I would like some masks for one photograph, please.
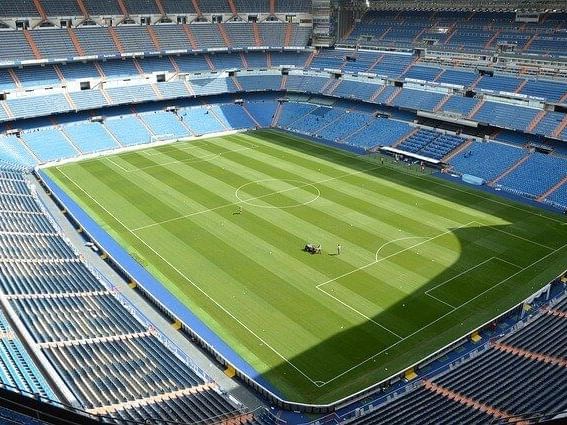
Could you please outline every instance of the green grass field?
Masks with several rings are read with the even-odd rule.
[[[182,301],[290,400],[313,403],[331,402],[362,389],[397,372],[466,333],[517,303],[561,273],[567,266],[567,219],[430,176],[386,165],[375,159],[360,157],[277,132],[263,131],[168,145],[55,167],[47,170],[101,225]],[[309,255],[301,250],[306,242],[321,243],[323,255]],[[344,247],[341,255],[335,255],[338,242]]]

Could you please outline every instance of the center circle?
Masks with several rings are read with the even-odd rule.
[[[314,184],[300,180],[292,179],[263,179],[249,182],[236,189],[235,196],[242,203],[260,208],[266,208],[270,209],[277,208],[292,208],[307,205],[313,202],[319,198],[321,194],[319,190]],[[293,194],[294,199],[290,199],[285,196]],[[264,202],[271,204],[266,206]]]

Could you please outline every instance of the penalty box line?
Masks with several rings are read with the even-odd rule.
[[[268,348],[280,358],[317,387],[323,386],[323,382],[312,379],[307,373],[303,371],[295,365],[250,328],[207,293],[198,285],[159,253],[144,240],[127,227],[124,223],[84,189],[73,179],[67,175],[64,171],[59,170],[67,179],[96,204],[145,246],[154,254],[158,257],[181,277],[201,293],[214,304]]]
[[[424,241],[420,242],[389,255],[378,259],[377,257],[382,248],[387,245],[394,242],[414,238],[423,238],[421,237],[406,237],[387,242],[380,247],[377,251],[375,260],[370,263],[322,283],[317,285],[316,288],[317,289],[349,309],[353,311],[362,317],[398,338],[400,341],[406,338],[402,337],[402,336],[363,313],[351,305],[341,300],[324,289],[323,286],[327,285],[347,276],[369,267],[407,251],[415,248],[450,233],[454,231],[454,229],[452,229],[428,238]],[[471,222],[460,226],[457,228],[462,228],[467,227],[476,222]]]
[[[524,271],[532,267],[567,247],[567,242],[565,244],[542,257],[541,258],[526,266],[521,268],[515,273],[499,282],[467,301],[450,311],[446,313],[422,327],[411,334],[385,348],[377,353],[339,374],[329,380],[323,382],[322,387],[338,379],[372,360],[408,339],[434,324],[444,318],[490,291],[515,277]],[[463,335],[469,334],[468,332]]]
[[[483,261],[476,265],[471,267],[452,277],[438,284],[433,287],[426,290],[424,294],[454,309],[461,307],[459,306],[455,306],[431,294],[430,292],[435,290],[456,279],[484,265],[493,260],[497,260],[510,265],[518,269],[522,269],[522,266],[517,265],[501,258],[494,256]]]

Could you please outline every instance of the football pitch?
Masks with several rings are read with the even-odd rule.
[[[259,131],[187,142],[182,142],[52,167],[47,172],[134,257],[289,400],[308,403],[328,403],[359,391],[405,368],[501,313],[542,287],[567,268],[567,219],[441,179],[320,145],[282,132]],[[322,253],[312,255],[302,250],[306,243],[321,244]]]

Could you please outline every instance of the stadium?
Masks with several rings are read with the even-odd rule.
[[[0,0],[0,424],[308,425],[560,423],[567,415],[567,2],[554,0],[311,0]]]

